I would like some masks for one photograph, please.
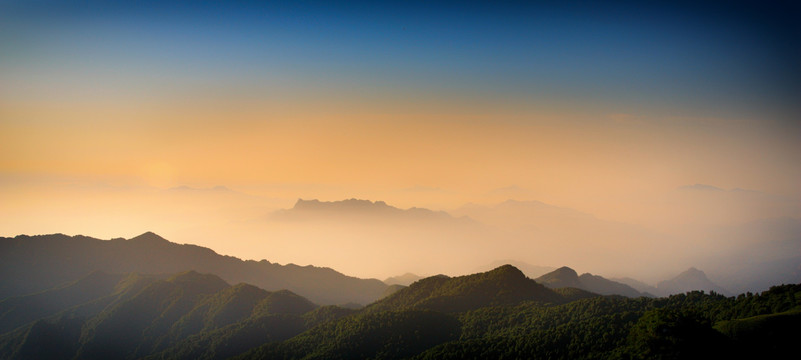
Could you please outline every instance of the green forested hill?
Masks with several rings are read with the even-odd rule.
[[[318,307],[306,299],[286,290],[270,292],[245,284],[230,286],[217,276],[189,271],[163,279],[138,275],[118,276],[95,274],[72,285],[39,294],[34,299],[47,304],[47,316],[0,336],[0,358],[7,359],[43,358],[48,359],[109,359],[142,358],[150,356],[196,358],[218,354],[235,355],[270,340],[284,340],[308,328],[309,324],[338,318],[337,312],[329,309],[327,314],[318,314],[316,319],[307,319],[302,316]],[[50,294],[56,297],[88,282],[107,285],[83,295],[90,299],[82,304],[71,306],[75,300],[64,301],[44,296]],[[9,307],[9,323],[44,312],[34,304],[23,308],[20,300],[15,300],[16,307]],[[106,283],[110,279],[119,281],[111,287]]]
[[[17,327],[41,318],[47,317],[74,306],[80,305],[110,293],[123,277],[119,275],[107,274],[101,271],[96,271],[70,284],[50,290],[25,296],[13,297],[0,301],[0,334],[9,331]]]
[[[306,299],[288,291],[268,291],[246,284],[229,285],[214,275],[187,272],[161,278],[136,275],[121,276],[98,273],[74,284],[35,295],[49,307],[26,314],[21,299],[9,303],[6,320],[49,314],[0,336],[0,358],[7,359],[237,359],[492,359],[496,358],[557,359],[677,359],[736,357],[774,357],[792,350],[800,329],[801,285],[781,285],[759,294],[745,294],[735,297],[697,291],[661,298],[602,296],[573,288],[551,290],[524,276],[513,266],[502,266],[489,272],[458,277],[435,276],[421,280],[360,310],[331,306],[318,307]],[[98,284],[96,292],[83,294],[90,300],[74,306],[81,299],[67,295],[87,284]],[[63,301],[49,299],[49,295],[64,295]]]
[[[515,304],[527,300],[545,303],[558,303],[566,301],[563,296],[526,277],[521,271],[510,265],[505,265],[487,272],[452,278],[441,275],[420,280],[370,305],[365,309],[372,311],[413,308],[431,310],[449,313],[459,312],[487,306],[510,304]]]

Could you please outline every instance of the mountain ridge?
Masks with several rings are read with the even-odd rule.
[[[638,297],[646,295],[625,284],[604,278],[600,276],[587,273],[579,275],[574,269],[564,266],[549,273],[542,275],[534,280],[539,282],[550,288],[556,289],[559,288],[576,288],[604,295],[620,295],[628,297]]]
[[[306,200],[299,198],[292,208],[276,210],[272,215],[271,220],[292,221],[325,218],[359,218],[363,217],[374,218],[383,218],[395,220],[464,221],[470,221],[469,218],[463,217],[457,218],[444,211],[436,211],[424,208],[415,207],[404,209],[389,205],[384,201],[379,200],[375,201],[353,198],[335,201],[321,201],[317,199]]]
[[[690,268],[672,278],[658,282],[656,287],[659,295],[664,296],[682,293],[695,290],[713,291],[721,294],[728,295],[731,293],[709,280],[704,272],[694,267]]]
[[[455,277],[440,275],[425,278],[397,291],[378,301],[365,307],[370,311],[380,310],[389,308],[398,309],[417,309],[439,311],[448,313],[465,311],[481,307],[514,304],[524,301],[536,301],[544,303],[558,303],[566,301],[563,296],[528,278],[517,268],[508,264],[486,272]],[[595,296],[594,293],[586,296]]]
[[[263,260],[259,261],[245,260],[218,254],[210,249],[194,245],[172,243],[151,231],[130,239],[102,240],[80,235],[70,237],[63,234],[28,236],[23,234],[13,238],[0,238],[0,271],[8,276],[0,277],[0,299],[12,296],[19,296],[49,289],[74,281],[96,270],[112,273],[166,274],[191,270],[216,274],[231,283],[247,282],[271,291],[287,289],[304,296],[319,304],[369,303],[381,297],[388,285],[376,279],[362,279],[345,275],[329,268],[308,266],[282,265]]]

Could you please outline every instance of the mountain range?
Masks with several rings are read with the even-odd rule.
[[[800,333],[796,325],[801,316],[801,285],[778,286],[760,294],[729,298],[697,291],[658,299],[604,296],[572,287],[551,289],[531,279],[509,264],[486,272],[454,277],[438,275],[421,279],[359,310],[333,306],[320,306],[288,290],[269,291],[244,283],[231,285],[216,275],[189,271],[166,275],[113,274],[97,271],[64,286],[29,295],[8,298],[0,302],[0,358],[12,360],[23,359],[264,359],[281,358],[336,359],[359,358],[391,359],[478,358],[551,358],[555,359],[635,357],[684,358],[691,356],[777,356],[791,349]],[[570,268],[561,268],[548,275],[551,279],[570,274]]]
[[[348,219],[355,220],[367,218],[371,220],[406,221],[471,221],[465,218],[457,219],[443,211],[433,211],[428,209],[415,207],[407,209],[402,209],[389,205],[383,201],[374,201],[351,198],[339,201],[320,201],[316,199],[307,200],[299,199],[292,208],[278,210],[272,214],[271,220],[290,221],[317,220],[339,220]]]
[[[406,274],[390,277],[384,280],[384,283],[388,285],[397,285],[408,286],[413,283],[423,278],[423,277],[410,273],[404,273]]]
[[[9,298],[0,303],[0,310],[3,314],[0,341],[0,358],[70,358],[85,359],[142,358],[163,352],[174,353],[173,347],[180,344],[182,351],[198,350],[193,345],[202,343],[199,353],[219,352],[224,355],[229,340],[235,342],[236,346],[257,346],[270,339],[279,340],[296,335],[315,321],[300,317],[319,307],[306,299],[286,290],[270,292],[248,284],[230,285],[217,276],[189,271],[167,276],[117,275],[95,272],[69,285],[33,295]],[[233,325],[235,329],[220,337],[216,331]],[[212,339],[224,343],[207,344]]]
[[[213,273],[230,283],[246,282],[271,291],[287,289],[308,298],[315,303],[323,305],[335,304],[366,305],[387,294],[389,285],[408,285],[420,279],[418,275],[408,274],[382,282],[376,279],[362,279],[344,275],[332,269],[311,266],[281,265],[266,261],[244,261],[233,257],[220,255],[209,249],[193,245],[179,245],[150,232],[130,239],[101,240],[83,236],[68,236],[60,234],[36,236],[18,236],[14,238],[0,238],[0,269],[5,275],[0,280],[0,298],[34,293],[69,283],[98,270],[111,273],[167,274],[190,270]],[[662,296],[694,290],[704,290],[727,294],[726,290],[710,281],[702,271],[691,269],[673,279],[666,280],[653,287],[632,279],[616,281],[587,273],[579,276],[570,268],[561,268],[535,279],[552,288],[573,287],[601,294],[617,294],[631,297],[656,295]],[[550,269],[519,262],[512,262],[534,274]]]
[[[630,297],[648,296],[653,298],[653,295],[646,293],[642,293],[627,285],[622,283],[607,279],[603,277],[586,273],[579,276],[576,271],[568,267],[562,267],[549,273],[542,275],[534,280],[550,288],[576,288],[603,295],[620,295]]]
[[[75,280],[98,270],[110,273],[168,274],[190,270],[216,274],[226,281],[232,283],[246,282],[270,291],[286,289],[306,297],[319,305],[356,303],[364,305],[378,299],[388,287],[378,279],[363,279],[347,276],[332,269],[311,266],[281,265],[264,260],[258,261],[244,261],[234,257],[219,255],[210,249],[188,244],[182,245],[170,242],[154,233],[148,232],[130,239],[101,240],[84,236],[68,236],[60,234],[36,236],[21,236],[0,239],[0,298],[23,295],[46,290]]]
[[[692,267],[671,279],[660,281],[656,287],[658,294],[663,295],[675,294],[695,290],[713,291],[725,295],[731,295],[728,291],[709,280],[704,272],[693,267]]]
[[[476,273],[479,272],[484,272],[506,264],[512,265],[519,269],[528,277],[534,279],[555,270],[556,267],[535,265],[521,261],[512,259],[506,259],[502,260],[497,260],[480,267],[474,268],[472,272]]]

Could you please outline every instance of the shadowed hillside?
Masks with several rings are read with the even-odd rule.
[[[683,358],[729,356],[736,354],[776,357],[791,350],[801,301],[801,285],[780,285],[760,294],[743,294],[735,298],[698,291],[661,298],[602,296],[570,286],[552,290],[528,278],[513,266],[507,265],[482,273],[457,277],[435,276],[420,280],[360,310],[331,306],[318,307],[304,298],[286,290],[270,292],[247,284],[229,285],[217,276],[190,271],[164,277],[94,273],[72,284],[27,297],[45,305],[48,314],[0,336],[0,358],[12,360],[35,359],[181,359],[340,359],[363,358],[388,359],[542,358],[557,359],[638,358]],[[5,319],[34,318],[46,313],[32,306],[22,306],[24,299],[15,297]],[[98,285],[94,292],[79,291],[90,284]],[[564,267],[558,274],[575,274]],[[84,292],[82,300],[69,295]]]
[[[542,285],[528,278],[518,269],[510,265],[505,265],[488,272],[451,278],[443,275],[434,276],[420,280],[406,287],[367,307],[370,311],[393,309],[425,309],[446,312],[458,312],[488,306],[515,304],[524,301],[535,301],[543,303],[559,303],[565,301],[563,297]]]
[[[381,297],[387,286],[377,279],[361,279],[347,276],[331,269],[309,266],[281,265],[265,261],[244,261],[233,257],[220,255],[209,249],[193,245],[179,245],[149,232],[128,240],[116,239],[108,241],[82,236],[68,236],[60,234],[35,236],[18,236],[14,238],[0,238],[0,272],[4,275],[0,279],[0,298],[30,294],[71,282],[97,270],[113,273],[167,274],[190,270],[214,274],[231,283],[246,282],[268,290],[287,289],[306,297],[318,304],[369,303]]]

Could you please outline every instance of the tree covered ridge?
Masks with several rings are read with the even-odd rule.
[[[412,356],[388,353],[376,350],[377,342],[386,348],[386,341],[392,341],[399,350],[410,348],[401,338],[374,338],[374,331],[404,333],[415,330],[410,324],[389,321],[380,326],[380,331],[374,328],[377,316],[391,311],[366,310],[315,329],[282,343],[267,344],[242,355],[238,359],[389,358],[445,359],[530,358],[567,359],[652,359],[679,359],[752,354],[756,356],[775,355],[793,346],[792,337],[800,334],[785,323],[798,324],[798,310],[801,306],[801,285],[781,285],[759,294],[747,294],[737,297],[726,297],[716,293],[698,291],[661,298],[627,298],[620,296],[597,296],[559,304],[528,300],[514,304],[487,306],[460,312],[441,313],[459,324],[458,336],[431,347]],[[785,320],[776,331],[783,331],[785,335],[774,339],[756,338],[750,333],[740,331],[745,337],[737,339],[719,325],[738,319],[752,319],[756,316],[762,330],[774,326],[760,321],[759,316],[779,317]],[[325,344],[332,339],[339,339],[344,346],[322,349],[314,344]],[[426,288],[433,283],[441,284],[448,279],[441,277],[424,284]],[[415,312],[421,310],[401,310],[401,312]],[[441,329],[440,333],[450,333],[448,329]],[[787,315],[797,314],[788,320]]]
[[[801,314],[801,284],[776,286],[762,293],[728,297],[712,292],[696,291],[662,298],[603,296],[572,288],[550,290],[528,278],[513,266],[504,266],[488,272],[458,277],[435,276],[423,279],[358,311],[335,306],[320,307],[289,291],[267,291],[248,284],[229,285],[214,275],[187,272],[167,277],[95,274],[70,286],[35,295],[41,300],[60,295],[69,301],[52,301],[49,315],[0,335],[0,359],[91,359],[110,358],[133,359],[333,359],[538,358],[561,359],[674,359],[747,355],[763,357],[786,352],[798,337]],[[17,299],[1,310],[7,319],[22,319],[17,312],[31,310],[21,305],[26,299]],[[86,289],[88,284],[104,285],[95,299],[75,305],[81,298],[73,295]],[[56,313],[51,310],[57,306],[67,307]]]
[[[488,306],[514,304],[527,300],[545,303],[556,303],[565,302],[565,297],[528,278],[518,269],[510,265],[505,265],[487,272],[451,278],[443,275],[434,276],[420,280],[368,306],[367,309],[371,311],[412,308],[417,309],[424,309],[452,313]]]

